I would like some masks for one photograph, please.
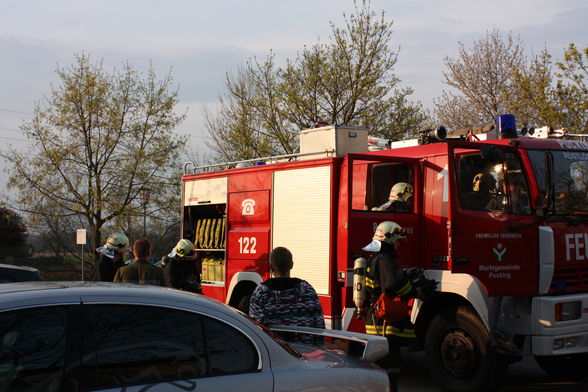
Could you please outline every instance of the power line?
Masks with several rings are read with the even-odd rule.
[[[34,114],[32,113],[17,111],[13,110],[5,109],[0,108],[1,113],[2,112],[5,112],[17,114],[21,114],[34,116]]]
[[[13,132],[17,133],[22,134],[22,131],[21,130],[17,130],[3,127],[0,127],[0,130],[6,131]]]
[[[22,139],[16,138],[5,136],[0,136],[0,139],[6,139],[18,141],[27,142],[33,142],[30,140],[26,139]]]

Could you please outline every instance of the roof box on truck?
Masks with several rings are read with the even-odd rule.
[[[313,159],[332,156],[342,157],[349,153],[367,152],[368,148],[368,129],[356,127],[342,126],[335,124],[316,128],[304,130],[300,132],[300,159]]]

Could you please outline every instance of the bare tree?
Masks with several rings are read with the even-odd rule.
[[[445,83],[454,90],[444,91],[442,96],[434,101],[435,107],[435,115],[442,124],[455,128],[463,128],[475,125],[493,123],[496,116],[507,111],[507,101],[503,98],[513,81],[514,70],[519,69],[523,61],[523,46],[519,39],[513,39],[511,32],[504,37],[497,29],[486,33],[485,37],[473,43],[472,47],[468,49],[460,42],[459,55],[457,59],[445,57],[444,62],[447,69],[443,74]]]
[[[407,130],[420,128],[429,117],[420,103],[412,103],[408,98],[413,91],[409,88],[398,89],[399,80],[393,73],[399,51],[391,49],[392,23],[386,20],[384,13],[378,14],[371,10],[369,0],[355,4],[355,14],[345,16],[345,24],[342,28],[331,24],[332,32],[330,41],[325,44],[319,42],[301,51],[295,60],[289,60],[284,68],[276,66],[272,52],[262,63],[251,59],[240,71],[226,77],[227,92],[221,97],[220,108],[216,113],[206,112],[207,129],[212,139],[210,146],[222,160],[246,159],[264,156],[294,153],[298,147],[298,135],[300,130],[313,127],[318,123],[340,124],[369,127],[371,135],[399,139]]]

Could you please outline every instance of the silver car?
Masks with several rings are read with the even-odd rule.
[[[42,281],[43,279],[40,274],[39,270],[33,267],[23,266],[10,265],[6,264],[0,264],[0,283],[11,283],[15,282],[36,281]]]
[[[0,391],[216,391],[388,391],[388,379],[385,372],[370,362],[387,354],[387,341],[382,337],[334,331],[308,329],[304,332],[323,334],[328,345],[332,337],[346,339],[347,345],[336,348],[322,348],[300,344],[290,346],[241,313],[221,303],[202,296],[159,287],[89,282],[29,282],[0,284]]]

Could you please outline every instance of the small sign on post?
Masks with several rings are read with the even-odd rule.
[[[82,279],[80,280],[84,281],[84,246],[86,243],[86,230],[84,229],[77,229],[76,232],[76,243],[81,245],[81,255],[82,275]]]

